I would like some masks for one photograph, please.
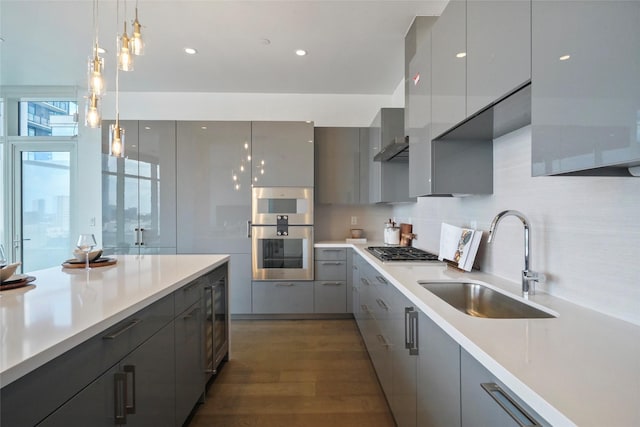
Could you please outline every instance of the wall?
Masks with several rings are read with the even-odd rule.
[[[383,241],[383,231],[384,223],[388,221],[392,216],[392,206],[382,204],[378,205],[357,206],[343,205],[315,205],[314,219],[315,241],[343,241],[350,236],[350,228],[360,228],[364,230],[364,237],[370,242],[377,242],[379,243]],[[351,225],[351,219],[354,215],[357,219],[357,225]]]
[[[504,209],[515,209],[524,213],[531,222],[531,269],[547,274],[547,283],[539,288],[561,298],[640,325],[640,228],[637,223],[640,216],[640,180],[632,178],[588,177],[531,177],[531,131],[529,126],[494,140],[494,194],[490,196],[459,198],[419,198],[416,204],[394,206],[393,213],[399,221],[412,223],[419,239],[414,241],[414,246],[438,252],[440,225],[442,221],[461,226],[472,226],[487,231],[494,216]],[[523,266],[523,228],[521,222],[512,216],[501,221],[495,240],[490,247],[486,244],[486,232],[481,245],[480,269],[508,279],[520,286],[520,272]]]
[[[369,126],[379,109],[383,107],[403,107],[404,103],[403,97],[396,95],[397,89],[394,95],[349,95],[327,94],[270,94],[248,93],[210,93],[130,92],[120,93],[120,118],[137,120],[141,119],[156,120],[253,120],[288,121],[309,120],[314,121],[315,126]],[[110,93],[104,98],[103,115],[106,119],[115,119],[115,93]]]

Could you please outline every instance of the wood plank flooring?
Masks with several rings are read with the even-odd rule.
[[[208,390],[206,402],[198,407],[188,427],[383,427],[395,427],[394,422],[354,320],[279,320],[275,321],[255,320],[236,320],[231,324],[231,357]]]

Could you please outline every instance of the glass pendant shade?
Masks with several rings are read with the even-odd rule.
[[[117,118],[115,123],[111,125],[109,130],[110,144],[110,156],[115,157],[122,158],[124,157],[125,129],[121,128],[119,123],[119,119]]]
[[[101,128],[101,110],[98,98],[96,94],[90,94],[87,99],[86,103],[85,114],[85,126],[92,128]]]
[[[134,69],[133,64],[133,60],[130,49],[131,45],[131,41],[127,34],[126,29],[126,21],[124,27],[124,31],[122,35],[118,40],[118,68],[123,71],[131,71]]]
[[[135,19],[133,23],[133,32],[131,42],[131,51],[134,55],[139,56],[144,55],[144,41],[142,37],[141,30],[141,25],[138,19],[137,6],[136,8]]]
[[[102,96],[105,92],[104,75],[104,62],[103,58],[99,57],[96,50],[96,52],[93,58],[89,58],[88,67],[88,90],[89,94],[93,94],[98,96]]]

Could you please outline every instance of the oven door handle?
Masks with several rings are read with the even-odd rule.
[[[251,233],[252,227],[252,222],[253,221],[249,220],[247,222],[247,238],[251,238],[252,236],[252,231]]]

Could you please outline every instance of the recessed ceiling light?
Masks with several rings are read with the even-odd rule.
[[[150,130],[151,128],[152,127],[146,126],[145,125],[145,130]]]
[[[295,51],[296,55],[300,56],[304,56],[307,55],[307,51],[303,49],[298,49]]]
[[[570,59],[571,55],[567,55],[569,54],[561,56],[559,58],[560,61],[564,61]]]
[[[205,126],[201,126],[202,131],[203,130],[206,130],[208,128]]]
[[[456,56],[458,58],[462,58],[466,57],[466,52],[459,52],[461,53],[457,53]]]
[[[184,49],[185,53],[190,54],[188,55],[193,55],[197,53],[197,50],[194,48],[187,47],[185,48]]]

